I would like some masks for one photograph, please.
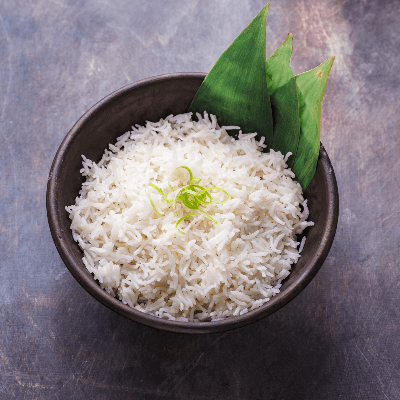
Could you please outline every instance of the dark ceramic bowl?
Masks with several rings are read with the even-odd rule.
[[[71,222],[64,207],[74,203],[82,184],[83,179],[79,171],[82,165],[81,153],[91,160],[98,162],[109,143],[115,143],[117,137],[129,130],[133,124],[144,124],[146,120],[156,121],[170,114],[185,113],[206,74],[182,73],[161,76],[140,81],[120,89],[100,101],[82,116],[65,137],[54,159],[48,180],[47,195],[47,213],[52,236],[60,256],[75,279],[96,299],[112,310],[127,318],[152,327],[170,331],[188,333],[209,333],[227,330],[243,326],[274,313],[298,295],[308,284],[318,272],[327,256],[333,241],[338,220],[339,206],[338,190],[333,168],[325,149],[321,146],[316,173],[305,193],[310,211],[310,219],[316,225],[306,230],[307,239],[302,255],[289,276],[283,283],[281,292],[264,305],[241,316],[228,318],[222,321],[187,323],[170,321],[136,311],[110,295],[99,286],[82,262],[82,252],[73,239],[70,228]]]

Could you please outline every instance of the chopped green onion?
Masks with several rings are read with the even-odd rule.
[[[210,216],[209,214],[204,211],[200,209],[198,209],[198,211],[209,219],[215,224],[217,224],[217,221]]]
[[[213,188],[208,188],[208,190],[217,190],[221,191],[225,194],[227,195],[227,199],[222,201],[217,201],[213,200],[214,203],[217,204],[223,204],[227,202],[230,198],[230,196],[224,189],[216,187],[211,187]]]
[[[224,189],[216,187],[206,188],[197,184],[203,179],[193,177],[192,171],[187,166],[179,166],[172,171],[167,182],[173,193],[174,190],[171,184],[171,177],[174,171],[180,168],[185,169],[189,174],[189,183],[185,186],[177,191],[173,199],[168,199],[163,190],[150,182],[148,185],[156,190],[163,198],[168,203],[173,203],[174,214],[178,217],[177,202],[181,201],[184,206],[189,209],[196,210],[212,221],[213,223],[217,224],[217,221],[206,212],[198,207],[203,204],[206,205],[214,203],[217,204],[223,204],[229,200],[230,196]],[[209,191],[214,190],[222,191],[228,197],[222,201],[215,201]],[[176,223],[176,227],[181,235],[186,234],[178,228],[179,223],[186,218],[190,216],[194,216],[198,217],[197,214],[188,214],[178,219]],[[163,215],[157,211],[149,193],[147,191],[147,195],[156,213],[161,216]],[[205,201],[207,197],[209,201]]]
[[[173,203],[175,214],[177,217],[178,215],[178,213],[176,207],[176,203],[180,198],[180,196],[179,196],[182,190],[181,188],[181,190],[177,192],[174,198]]]
[[[149,183],[148,186],[153,187],[156,191],[157,189],[157,192],[161,194],[166,202],[169,203],[173,202],[172,198],[171,200],[167,199],[167,197],[163,191],[162,189],[151,183]]]
[[[185,232],[181,231],[178,227],[179,223],[186,218],[190,216],[195,216],[196,218],[198,217],[197,214],[191,213],[193,214],[188,214],[178,219],[178,221],[176,223],[176,227],[179,233],[183,235],[185,235]]]
[[[152,200],[152,199],[149,192],[147,191],[146,190],[147,194],[147,198],[148,197],[151,204],[156,213],[160,216],[164,215],[160,213],[157,209],[153,201]]]
[[[196,197],[197,193],[191,190],[192,186],[193,185],[190,185],[186,186],[180,190],[181,196],[180,194],[179,199],[187,208],[192,209],[197,209],[199,204],[199,202]],[[192,201],[189,197],[190,195],[193,199]]]
[[[188,167],[184,166],[178,166],[180,167],[176,167],[171,173],[168,182],[169,186],[172,191],[174,191],[174,189],[172,187],[170,180],[171,180],[171,176],[175,170],[182,168],[188,171],[189,173],[190,180],[189,181],[189,186],[192,183],[193,179],[193,175],[191,171]]]

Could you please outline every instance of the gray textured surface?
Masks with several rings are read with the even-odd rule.
[[[45,202],[47,176],[54,155],[64,135],[84,111],[107,94],[128,83],[157,74],[185,71],[207,72],[219,55],[266,3],[259,0],[203,1],[162,1],[38,0],[34,2],[1,0],[0,5],[0,229],[1,271],[0,290],[0,399],[333,399],[400,399],[400,321],[399,268],[400,218],[398,204],[400,192],[400,85],[398,70],[400,51],[400,3],[396,1],[272,1],[267,30],[267,54],[271,54],[290,30],[294,35],[293,71],[297,73],[312,68],[332,55],[337,55],[324,100],[321,136],[335,168],[341,199],[341,213],[336,238],[327,260],[316,278],[294,301],[269,318],[236,331],[206,336],[186,336],[158,331],[121,318],[92,299],[70,276],[54,248],[47,224]]]

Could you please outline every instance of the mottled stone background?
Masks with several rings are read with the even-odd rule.
[[[139,79],[170,72],[207,72],[222,52],[267,2],[260,0],[0,0],[0,261],[0,399],[318,399],[400,399],[399,199],[400,195],[400,2],[395,0],[312,0],[308,1],[272,0],[267,25],[267,56],[283,41],[289,31],[294,35],[293,71],[298,73],[312,68],[330,56],[337,56],[324,97],[321,138],[333,162],[340,190],[340,218],[336,238],[325,264],[311,284],[292,302],[267,319],[235,331],[205,336],[184,336],[151,329],[122,318],[98,303],[77,284],[61,261],[50,236],[45,209],[46,181],[53,157],[65,134],[86,109],[114,90]]]

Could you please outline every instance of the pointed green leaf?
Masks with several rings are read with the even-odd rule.
[[[295,76],[299,101],[300,127],[300,139],[297,151],[294,157],[294,163],[292,169],[296,176],[296,180],[300,183],[304,190],[306,189],[311,180],[314,175],[318,159],[320,143],[320,118],[322,101],[328,78],[334,59],[334,57],[325,61],[317,67],[309,71]]]
[[[297,92],[295,79],[290,64],[290,59],[292,51],[292,47],[293,35],[289,33],[283,44],[266,61],[266,73],[271,105],[273,118],[273,138],[271,144],[271,148],[285,155],[289,152],[296,155],[300,134],[300,126],[298,96]],[[294,157],[290,156],[288,162],[288,166],[292,168]]]
[[[240,126],[243,132],[257,132],[260,136],[265,136],[267,145],[271,143],[273,133],[272,114],[266,77],[265,54],[266,43],[265,42],[266,20],[268,9],[268,5],[263,9],[219,58],[206,77],[196,94],[188,111],[202,113],[206,111],[217,116],[220,125]]]

